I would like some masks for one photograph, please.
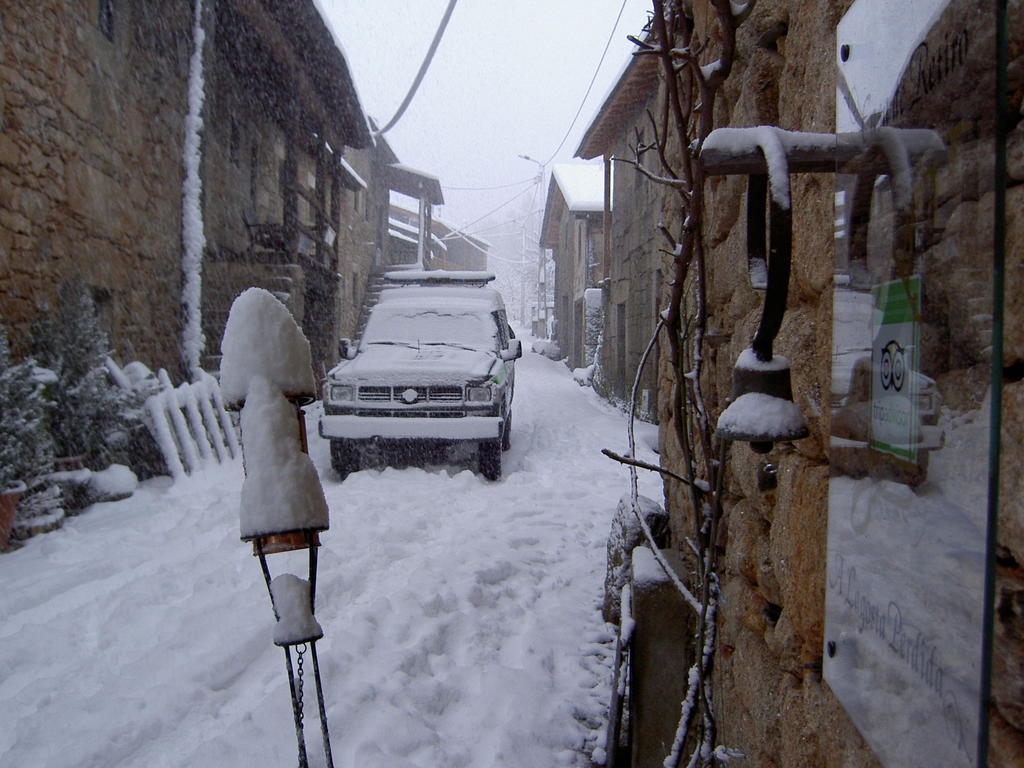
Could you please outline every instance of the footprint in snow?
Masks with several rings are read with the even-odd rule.
[[[508,544],[510,548],[517,550],[529,547],[534,547],[540,543],[540,539],[535,537],[520,537],[509,540]]]
[[[507,561],[501,561],[492,567],[480,570],[476,572],[477,584],[492,586],[499,584],[517,573],[519,569],[511,563]]]

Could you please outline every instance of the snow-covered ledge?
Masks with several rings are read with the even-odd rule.
[[[741,128],[718,128],[711,132],[700,148],[699,157],[706,175],[767,174],[774,175],[784,170],[790,173],[836,172],[846,170],[842,167],[854,160],[871,146],[878,146],[891,172],[896,173],[900,167],[908,167],[923,154],[934,152],[944,156],[945,146],[940,136],[932,130],[883,127],[859,132],[837,134],[790,131],[773,126],[756,126]],[[888,169],[880,168],[878,172],[887,173]]]

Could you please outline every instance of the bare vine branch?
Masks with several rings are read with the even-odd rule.
[[[665,468],[636,459],[620,455],[606,448],[601,450],[602,454],[620,463],[660,473],[666,476],[686,484],[691,483],[687,479]]]
[[[714,126],[715,99],[731,73],[735,57],[737,19],[730,0],[710,0],[718,31],[713,62],[709,40],[697,34],[691,6],[676,0],[653,0],[654,11],[647,40],[632,38],[639,48],[635,55],[656,55],[660,60],[664,86],[658,119],[648,110],[647,118],[655,133],[652,144],[636,143],[634,167],[647,178],[672,190],[679,196],[679,222],[672,227],[659,223],[658,230],[671,247],[673,274],[668,283],[669,297],[654,338],[663,328],[668,342],[667,362],[676,373],[669,401],[669,425],[681,452],[681,470],[655,466],[635,459],[630,422],[631,450],[634,456],[623,457],[605,449],[604,454],[629,466],[659,472],[666,482],[678,482],[687,487],[693,518],[694,569],[690,576],[696,579],[693,592],[677,583],[684,595],[697,594],[691,605],[697,613],[694,653],[686,695],[682,703],[675,742],[665,762],[666,768],[677,767],[684,751],[689,753],[688,766],[714,766],[734,753],[715,745],[717,734],[711,682],[715,654],[717,609],[719,600],[717,536],[722,507],[726,461],[725,443],[715,440],[704,392],[704,349],[709,317],[708,298],[707,248],[704,239],[704,173],[696,154]],[[640,163],[641,154],[656,148],[662,171],[651,171]],[[634,390],[640,385],[638,369]],[[749,7],[739,10],[744,19]]]

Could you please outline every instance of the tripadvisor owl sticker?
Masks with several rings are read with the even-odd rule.
[[[874,308],[872,320],[871,437],[872,448],[912,462],[916,461],[921,435],[917,409],[919,380],[920,277],[914,276],[877,285],[872,290]]]

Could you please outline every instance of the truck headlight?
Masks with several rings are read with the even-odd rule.
[[[354,387],[350,385],[331,384],[329,388],[329,400],[334,401],[350,401],[353,399]]]
[[[467,400],[470,402],[491,402],[492,398],[492,389],[488,386],[467,386]]]

